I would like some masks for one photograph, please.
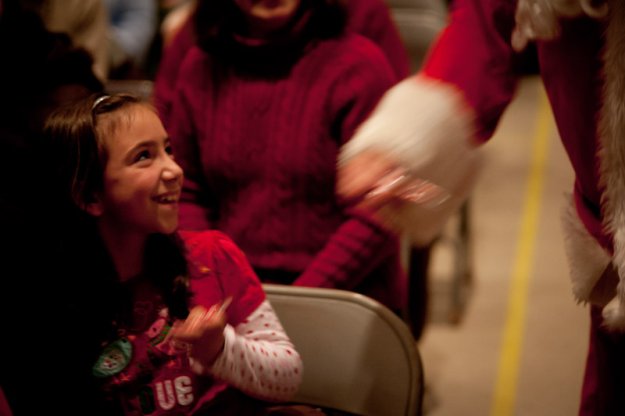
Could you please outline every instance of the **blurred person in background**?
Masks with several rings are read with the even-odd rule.
[[[158,28],[158,13],[157,0],[104,0],[109,20],[109,52],[110,78],[115,79],[142,79],[147,77],[146,64],[150,47],[155,40]]]
[[[41,16],[48,30],[67,34],[76,46],[84,48],[92,55],[94,63],[94,72],[104,83],[110,79],[144,79],[149,76],[146,68],[149,50],[155,40],[158,16],[156,0],[27,0]]]
[[[75,47],[83,48],[90,53],[93,61],[93,71],[103,83],[109,78],[110,67],[109,46],[109,22],[106,8],[101,0],[27,0],[23,3],[29,4],[29,7],[40,15],[47,29],[51,32],[67,34]]]

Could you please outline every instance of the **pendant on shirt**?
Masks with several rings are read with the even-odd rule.
[[[94,376],[101,378],[114,375],[122,371],[129,363],[132,356],[132,343],[126,338],[122,338],[108,345],[104,350],[93,367],[92,372]]]

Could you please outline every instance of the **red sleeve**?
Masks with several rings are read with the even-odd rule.
[[[423,68],[423,73],[428,76],[457,86],[464,95],[466,102],[474,109],[476,117],[477,137],[482,140],[486,140],[492,135],[503,112],[513,97],[517,82],[514,65],[518,56],[512,49],[510,40],[514,22],[515,2],[499,0],[455,0],[450,15],[450,22],[432,47]]]
[[[373,270],[384,260],[398,250],[398,242],[396,237],[378,225],[365,215],[352,212],[352,218],[341,225],[307,268],[293,284],[299,286],[324,287],[348,289],[354,288]]]
[[[410,58],[386,3],[382,0],[351,0],[347,2],[348,24],[348,29],[353,31],[371,40],[380,48],[387,58],[398,80],[405,78],[410,73]]]
[[[233,300],[227,310],[228,323],[235,326],[244,321],[266,298],[261,284],[244,255],[231,239],[221,232],[213,231],[194,232],[190,231],[181,231],[180,234],[186,244],[188,252],[187,257],[193,295],[192,304],[209,307],[231,296]]]
[[[392,242],[396,240],[395,236],[376,224],[366,214],[345,208],[346,219],[329,239],[325,246],[316,256],[307,268],[293,284],[307,286],[353,288],[397,248]],[[331,108],[337,119],[335,124],[339,124],[343,141],[351,138],[358,125],[366,118],[381,96],[393,83],[393,75],[388,63],[377,47],[367,40],[366,42],[354,43],[353,50],[360,47],[365,58],[360,61],[360,65],[353,65],[337,82],[337,87],[332,93],[333,100]]]

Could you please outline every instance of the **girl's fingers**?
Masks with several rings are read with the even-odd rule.
[[[231,303],[233,298],[231,297],[233,296],[229,296],[222,302],[219,308],[219,312],[224,313]]]
[[[181,322],[175,322],[170,332],[172,337],[184,341],[190,341],[201,338],[206,332],[218,328],[223,327],[225,321],[225,317],[223,309],[223,304],[216,304],[207,309],[201,306],[194,307],[185,321]]]

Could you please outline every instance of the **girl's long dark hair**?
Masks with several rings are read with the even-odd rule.
[[[74,294],[71,303],[73,311],[82,316],[83,323],[98,342],[108,341],[115,330],[113,323],[128,306],[125,291],[117,276],[111,259],[98,233],[96,219],[89,214],[84,209],[103,188],[103,170],[108,160],[102,138],[115,132],[121,123],[130,122],[129,115],[124,110],[133,105],[148,105],[135,96],[119,94],[102,98],[95,95],[74,105],[57,110],[47,120],[44,132],[46,157],[49,162],[47,188],[52,215],[56,222],[58,265],[72,284],[68,285]],[[183,245],[177,234],[169,235],[155,235],[149,237],[145,253],[143,273],[155,284],[171,314],[177,318],[185,318],[188,313],[187,303],[189,298],[187,265]]]
[[[260,75],[272,75],[279,76],[288,72],[291,66],[310,44],[318,40],[340,36],[345,28],[347,17],[343,0],[302,0],[298,10],[290,23],[272,36],[271,42],[263,46],[247,47],[236,41],[236,35],[247,35],[247,23],[244,15],[233,0],[199,0],[193,16],[194,32],[197,43],[203,50],[217,57],[223,62],[232,64],[237,69]],[[293,33],[293,27],[305,16],[305,25],[297,33]]]

